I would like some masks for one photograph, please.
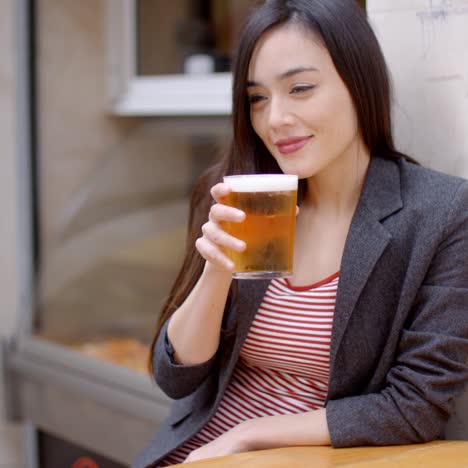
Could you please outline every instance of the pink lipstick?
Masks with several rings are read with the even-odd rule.
[[[290,154],[295,152],[302,148],[312,137],[310,135],[305,137],[292,137],[284,139],[279,140],[273,143],[277,147],[281,154]]]

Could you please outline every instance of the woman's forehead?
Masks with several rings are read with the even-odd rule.
[[[291,69],[300,67],[320,69],[329,66],[331,59],[327,50],[318,36],[312,32],[305,31],[304,28],[296,25],[286,25],[271,30],[264,33],[257,43],[251,58],[249,66],[249,80],[253,81],[257,81],[275,76],[280,76]]]

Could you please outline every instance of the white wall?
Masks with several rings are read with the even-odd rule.
[[[368,0],[368,12],[393,77],[395,93],[395,131],[397,146],[403,151],[409,153],[425,165],[445,172],[468,178],[468,0]]]
[[[14,330],[20,300],[19,267],[18,254],[19,248],[18,241],[19,235],[18,231],[19,215],[17,208],[18,199],[17,195],[18,185],[17,177],[18,151],[17,133],[18,129],[17,86],[16,63],[18,51],[16,40],[16,24],[15,9],[18,5],[17,0],[0,0],[0,9],[0,140],[1,144],[0,159],[0,283],[0,337],[10,337]],[[2,412],[0,412],[0,467],[19,468],[24,466],[22,459],[22,428],[5,422]],[[0,373],[0,399],[3,400],[2,389],[4,383]]]

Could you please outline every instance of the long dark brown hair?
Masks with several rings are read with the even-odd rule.
[[[226,174],[281,173],[280,168],[252,127],[246,89],[250,60],[255,47],[261,36],[269,30],[288,24],[294,24],[306,31],[314,33],[328,50],[337,71],[350,93],[358,118],[358,123],[362,138],[370,153],[384,158],[413,160],[395,149],[392,135],[391,114],[391,90],[389,77],[382,51],[362,9],[354,0],[267,0],[250,15],[240,35],[233,65],[232,115],[233,137],[230,147],[222,159],[200,178],[192,192],[185,257],[181,269],[163,306],[151,349],[150,368],[153,372],[152,359],[155,343],[162,326],[187,297],[197,282],[203,270],[204,261],[195,248],[195,241],[200,235],[202,225],[206,222],[212,202],[209,189]],[[299,182],[299,196],[305,190],[305,180]],[[229,301],[235,293],[235,281],[227,297]]]

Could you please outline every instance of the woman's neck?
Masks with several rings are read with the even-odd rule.
[[[304,208],[308,208],[313,209],[314,213],[328,216],[337,217],[348,216],[354,212],[358,202],[367,171],[370,160],[370,155],[363,145],[359,148],[355,148],[347,154],[340,157],[334,161],[324,170],[307,180],[307,189],[303,199]]]

